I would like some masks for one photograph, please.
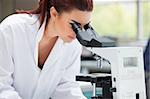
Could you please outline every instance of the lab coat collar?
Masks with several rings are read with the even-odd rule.
[[[45,70],[49,67],[53,66],[53,63],[54,65],[56,61],[59,60],[60,56],[61,57],[63,49],[63,47],[65,44],[61,38],[59,36],[51,52],[48,56],[45,62],[42,70]],[[42,38],[43,37],[46,23],[46,17],[41,27],[38,31],[36,37],[36,42],[35,47],[34,56],[36,67],[36,69],[37,67],[39,71],[40,69],[38,66],[38,47],[39,43]],[[38,24],[40,25],[39,22]]]
[[[66,67],[60,66],[61,62],[60,64],[61,61],[60,61],[62,57],[62,53],[64,49],[64,45],[62,39],[58,38],[58,39],[55,44],[51,52],[47,58],[44,65],[42,70],[39,71],[41,71],[39,77],[38,83],[34,93],[33,99],[40,99],[42,98],[37,98],[39,95],[40,94],[44,91],[44,95],[41,95],[41,97],[47,97],[43,99],[48,99],[49,95],[50,97],[52,93],[56,87],[62,76],[64,72],[64,68]],[[47,87],[47,86],[49,84],[53,86]],[[57,74],[57,80],[56,78],[55,74],[56,76]],[[38,69],[38,66],[37,67]]]
[[[38,67],[38,47],[39,43],[43,36],[45,28],[46,23],[45,20],[47,19],[45,19],[41,27],[39,29],[40,23],[39,21],[37,22],[38,26],[39,30],[38,28],[37,34],[35,40],[35,45],[34,56],[35,64],[39,71],[41,69],[39,68]]]
[[[60,61],[60,57],[61,58],[64,46],[62,39],[58,38],[53,48],[46,61],[45,62],[43,69],[43,71],[45,71],[51,69],[55,67],[54,64],[56,64],[56,61],[57,63],[59,59]],[[60,67],[60,69],[61,69],[61,68]]]
[[[62,39],[59,36],[51,52],[48,56],[45,62],[42,70],[41,71],[39,67],[38,66],[38,47],[39,43],[43,36],[45,28],[45,25],[46,21],[44,21],[44,22],[40,29],[38,30],[36,38],[36,45],[34,54],[36,65],[35,65],[38,70],[39,72],[40,70],[40,73],[36,89],[35,90],[33,97],[33,99],[40,99],[42,98],[37,98],[39,95],[40,94],[44,91],[45,91],[43,96],[42,94],[41,97],[46,97],[45,99],[50,96],[57,85],[59,81],[61,78],[62,73],[63,75],[64,70],[62,70],[66,67],[60,66],[60,65],[61,60],[63,52],[65,45]],[[52,83],[55,82],[55,84],[54,84],[48,88],[47,89],[47,84],[51,84]],[[55,75],[57,75],[55,74],[60,75],[60,76],[56,79]],[[50,79],[52,80],[50,83]]]

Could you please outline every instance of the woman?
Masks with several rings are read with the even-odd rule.
[[[93,8],[93,0],[40,0],[39,6],[36,10],[28,12],[20,12],[20,14],[15,14],[10,16],[3,21],[0,26],[0,99],[50,99],[48,98],[57,99],[85,99],[85,97],[83,96],[79,86],[75,81],[75,75],[79,73],[80,69],[80,55],[82,50],[81,46],[77,40],[74,32],[70,23],[74,22],[78,22],[82,28],[91,21],[91,12]]]

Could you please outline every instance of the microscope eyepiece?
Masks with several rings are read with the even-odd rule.
[[[72,22],[74,23],[70,23],[74,32],[77,34],[79,31],[83,31],[82,30],[79,23],[78,23],[74,21]]]

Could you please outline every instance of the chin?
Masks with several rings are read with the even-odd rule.
[[[66,41],[63,42],[70,43],[74,40],[68,40]]]
[[[76,39],[77,38],[73,38],[68,37],[64,38],[60,38],[62,39],[64,43],[70,43]]]
[[[62,40],[66,43],[70,43],[75,39],[69,39],[67,40]]]

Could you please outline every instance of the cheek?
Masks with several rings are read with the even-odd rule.
[[[65,36],[69,35],[67,34],[72,34],[73,31],[71,27],[66,23],[60,23],[59,26],[59,34]]]
[[[75,35],[73,30],[72,30],[71,26],[65,18],[60,18],[58,19],[57,20],[57,27],[56,25],[58,36],[59,36],[63,38],[68,38],[68,35],[73,36]]]

